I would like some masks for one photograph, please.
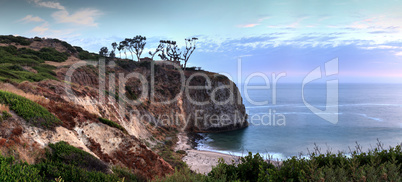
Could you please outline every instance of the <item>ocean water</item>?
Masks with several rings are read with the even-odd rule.
[[[392,84],[339,84],[337,105],[328,105],[328,107],[338,107],[338,113],[328,113],[338,115],[338,123],[333,124],[316,115],[305,106],[302,99],[302,84],[277,84],[276,97],[272,96],[272,89],[260,90],[249,90],[249,100],[245,96],[245,92],[241,91],[249,118],[250,126],[242,130],[221,133],[201,134],[204,138],[198,141],[197,150],[206,150],[237,155],[244,155],[250,152],[263,154],[282,160],[292,156],[305,155],[316,146],[324,153],[330,151],[334,153],[341,152],[348,153],[356,147],[356,142],[366,151],[377,146],[379,140],[385,148],[401,144],[402,140],[402,85]],[[326,84],[313,84],[305,86],[304,93],[306,102],[319,109],[326,110]],[[269,101],[263,105],[253,103],[253,101]],[[272,103],[275,97],[276,104]]]

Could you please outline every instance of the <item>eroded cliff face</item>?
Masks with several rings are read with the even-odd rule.
[[[186,93],[183,98],[183,106],[188,122],[186,128],[187,130],[195,132],[222,132],[240,129],[248,126],[247,117],[240,93],[236,85],[226,77],[222,75],[204,72],[197,77],[193,77],[189,82],[189,84],[186,88]]]

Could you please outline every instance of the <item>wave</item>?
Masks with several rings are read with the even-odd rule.
[[[197,150],[214,152],[229,155],[242,157],[247,156],[249,151],[240,152],[226,151],[222,150],[218,150],[207,147],[196,147]],[[285,155],[281,153],[271,152],[266,152],[262,153],[258,152],[260,155],[261,156],[265,159],[278,160],[282,161],[287,159],[291,157],[286,157]],[[257,152],[252,152],[252,153],[254,156]]]
[[[398,107],[402,107],[402,104],[387,104],[369,103],[363,103],[361,104],[347,104],[329,105],[317,105],[316,107],[320,108],[333,107],[346,107],[363,106],[383,106]],[[271,105],[253,106],[246,106],[246,109],[251,109],[266,108],[270,108],[287,107],[298,107],[296,108],[302,107],[306,107],[306,105],[302,104],[284,104],[282,105]]]
[[[282,114],[283,115],[314,115],[317,113],[309,112],[275,112],[276,115]],[[265,115],[270,113],[268,112],[260,112],[256,113],[248,113],[248,115]],[[334,114],[341,115],[344,113],[340,112],[338,113],[318,113],[316,114],[325,115],[332,115]],[[273,114],[275,113],[271,112],[272,115],[275,115]]]
[[[383,119],[374,117],[371,117],[366,114],[361,113],[357,113],[357,115],[362,116],[366,118],[380,122],[383,122]]]

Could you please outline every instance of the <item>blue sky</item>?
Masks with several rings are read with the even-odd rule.
[[[310,71],[334,58],[339,58],[339,78],[341,82],[402,82],[402,10],[402,1],[323,1],[318,0],[304,1],[261,1],[255,0],[247,1],[241,0],[197,1],[193,0],[183,1],[172,0],[120,1],[91,0],[87,1],[67,0],[0,0],[0,34],[8,34],[32,37],[36,36],[58,38],[96,53],[103,46],[109,46],[113,42],[137,35],[147,36],[147,42],[145,54],[156,47],[160,39],[170,39],[178,41],[179,45],[184,46],[184,39],[195,36],[199,38],[197,48],[189,62],[189,66],[199,66],[209,71],[230,73],[234,80],[238,80],[238,57],[242,58],[242,79],[255,72],[267,74],[286,72],[287,76],[281,80],[285,82],[300,82]]]

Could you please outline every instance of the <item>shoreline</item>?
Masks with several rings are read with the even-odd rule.
[[[188,133],[184,132],[178,133],[178,141],[176,144],[175,151],[182,150],[186,152],[186,156],[182,157],[182,161],[187,163],[187,164],[192,171],[202,174],[207,174],[211,171],[214,166],[218,165],[220,157],[224,160],[226,164],[239,164],[241,156],[237,156],[213,151],[201,150],[196,150],[194,142],[188,137]],[[279,160],[269,160],[270,163],[277,167],[281,166],[283,162]]]
[[[220,158],[224,158],[223,159],[227,164],[238,163],[240,158],[241,157],[237,156],[226,154],[215,152],[202,150],[198,150],[194,149],[194,145],[192,148],[192,145],[187,133],[183,132],[178,134],[178,141],[176,144],[175,150],[178,151],[178,150],[182,150],[186,152],[186,156],[182,157],[182,161],[187,163],[187,164],[192,171],[202,174],[208,174],[212,169],[212,167],[217,165],[219,161]]]

